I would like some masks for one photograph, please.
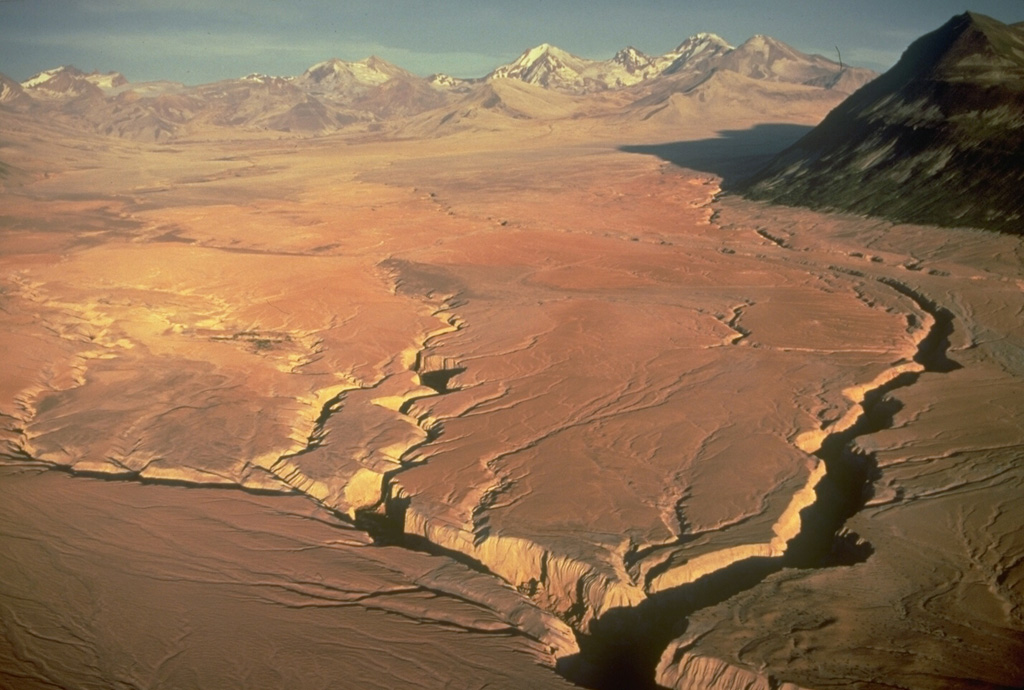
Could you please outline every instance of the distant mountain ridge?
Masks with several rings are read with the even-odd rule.
[[[486,79],[515,79],[555,90],[582,93],[629,87],[666,75],[686,73],[699,80],[721,70],[736,72],[752,79],[803,84],[852,92],[877,75],[866,69],[845,67],[822,56],[805,54],[771,37],[757,35],[735,48],[713,33],[699,33],[687,39],[673,51],[661,56],[648,56],[632,47],[624,49],[608,60],[599,61],[582,58],[548,44],[543,44],[525,52],[515,61],[494,70]]]
[[[835,91],[840,97],[876,75],[871,71],[843,66],[819,56],[807,55],[769,37],[755,37],[735,49],[716,34],[699,33],[683,41],[673,52],[651,57],[629,46],[605,61],[582,58],[545,43],[524,52],[518,59],[478,79],[459,79],[438,73],[425,79],[374,56],[353,63],[334,58],[313,65],[300,75],[283,77],[258,74],[192,87],[173,82],[130,83],[120,72],[87,74],[69,65],[45,71],[19,84],[7,79],[0,83],[0,111],[31,112],[115,136],[157,141],[178,136],[201,124],[319,135],[354,126],[378,127],[387,122],[438,110],[437,127],[469,121],[464,114],[479,109],[516,119],[544,117],[568,117],[579,102],[560,97],[622,93],[612,105],[601,105],[605,110],[688,90],[724,71],[766,84],[795,84],[819,91]],[[497,82],[519,82],[539,92],[491,88]],[[730,88],[746,88],[725,79]]]
[[[687,39],[674,51],[658,57],[649,56],[632,47],[626,47],[609,60],[599,61],[578,57],[549,44],[542,44],[523,53],[517,60],[494,70],[486,79],[514,79],[552,89],[581,93],[632,86],[688,64],[696,66],[698,62],[710,62],[733,49],[725,40],[715,34],[701,33]]]
[[[739,189],[748,196],[780,203],[877,215],[901,222],[978,227],[1024,234],[1024,85],[1024,24],[1007,25],[977,13],[964,13],[914,42],[892,69],[851,96],[802,139],[783,152]]]
[[[103,74],[96,72],[87,74],[71,66],[63,66],[37,74],[21,84],[22,88],[35,97],[54,98],[72,97],[89,93],[92,86],[101,93],[108,94],[115,92],[119,87],[126,86],[128,82],[124,75],[117,72]]]

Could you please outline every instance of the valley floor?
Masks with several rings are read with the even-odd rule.
[[[693,127],[668,147],[662,138],[526,122],[508,130],[399,141],[346,136],[136,144],[48,131],[20,120],[5,129],[0,251],[0,460],[0,685],[13,688],[86,687],[424,687],[664,686],[705,688],[1014,686],[1024,683],[1024,485],[1022,406],[1024,275],[1020,238],[813,213],[720,196],[722,176],[737,175],[801,130],[787,126],[738,128],[727,138]]]

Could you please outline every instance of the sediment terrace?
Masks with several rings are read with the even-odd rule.
[[[185,582],[187,608],[158,606],[160,624],[139,653],[155,686],[186,674],[222,680],[173,621],[216,639],[216,617],[193,613],[192,602],[217,610],[215,591],[244,601],[248,587],[292,594],[222,612],[271,627],[279,604],[302,626],[302,610],[345,608],[352,623],[315,618],[302,639],[333,639],[348,660],[303,678],[303,659],[282,637],[230,652],[279,659],[291,687],[309,687],[358,658],[388,657],[393,643],[428,651],[402,654],[386,675],[359,674],[367,687],[416,678],[425,684],[565,686],[553,670],[588,686],[768,687],[898,683],[938,687],[963,677],[994,686],[1021,680],[1021,544],[1014,531],[1022,433],[1012,392],[1019,385],[1020,241],[976,232],[899,226],[718,198],[718,177],[621,151],[612,138],[585,142],[525,125],[522,131],[435,141],[201,142],[103,152],[87,139],[48,154],[65,156],[67,169],[4,192],[8,231],[0,239],[4,375],[0,402],[8,495],[63,496],[70,522],[36,515],[22,502],[4,512],[4,536],[13,545],[22,532],[36,545],[10,566],[23,574],[39,563],[54,583],[79,579],[88,592],[126,581],[140,603],[162,595],[155,582]],[[3,673],[43,685],[114,672],[117,654],[137,643],[120,636],[94,655],[102,630],[76,618],[93,605],[87,595],[69,595],[61,614],[20,575],[5,586]],[[114,576],[90,549],[111,559],[150,535],[176,540],[144,506],[231,528],[180,545],[184,568],[229,571],[215,577],[183,576],[156,545]],[[895,662],[919,649],[955,651],[931,678]],[[315,517],[315,534],[287,534],[288,548],[262,545],[266,533],[293,524],[298,505]],[[466,653],[426,678],[416,672],[453,645]],[[74,535],[71,560],[46,556],[68,534]],[[93,543],[72,526],[87,518],[103,526]],[[878,652],[864,638],[877,622],[890,647]],[[219,552],[209,540],[244,534],[244,544]],[[34,473],[47,466],[118,482]],[[945,549],[941,514],[962,547]],[[132,627],[133,613],[118,608],[116,624]],[[64,666],[41,663],[74,648]],[[371,583],[387,570],[388,592]],[[956,661],[977,643],[977,660]],[[287,559],[310,549],[301,567]],[[364,587],[343,584],[355,571]]]

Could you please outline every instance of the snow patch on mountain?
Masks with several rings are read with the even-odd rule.
[[[345,83],[354,83],[370,86],[375,86],[385,83],[405,71],[379,58],[372,56],[358,62],[349,62],[334,58],[311,66],[299,79],[309,82],[320,84],[332,82]]]
[[[490,74],[488,79],[515,79],[544,87],[577,92],[588,92],[632,86],[654,78],[670,70],[679,70],[683,64],[692,65],[702,64],[719,57],[732,49],[726,41],[715,34],[701,33],[687,39],[675,50],[660,56],[649,56],[631,46],[625,48],[608,60],[592,60],[576,56],[550,44],[544,43],[525,52],[512,63],[499,67]]]
[[[119,71],[102,74],[98,72],[87,74],[71,66],[61,66],[38,73],[21,84],[22,88],[44,98],[68,98],[90,93],[95,94],[97,89],[104,94],[114,94],[129,84],[127,79]]]
[[[281,78],[259,73],[251,73],[241,78],[244,81],[258,83],[269,83]]]
[[[675,65],[682,65],[700,59],[723,54],[733,49],[731,45],[717,34],[702,32],[685,39],[676,49],[656,59],[663,70]]]
[[[578,57],[548,43],[544,43],[525,52],[513,63],[499,67],[490,75],[490,79],[514,79],[528,83],[553,88],[575,90],[582,89],[584,85],[583,72],[593,61]]]
[[[70,68],[63,66],[57,68],[52,69],[41,72],[21,83],[21,86],[26,89],[34,88],[49,81]]]
[[[121,74],[117,72],[111,72],[104,74],[94,73],[83,76],[88,81],[106,92],[110,92],[128,84],[128,80]]]
[[[24,97],[24,90],[17,84],[0,73],[0,103],[6,103],[14,100],[20,97]]]
[[[460,91],[465,89],[478,80],[471,80],[454,77],[443,73],[436,73],[427,78],[428,83],[435,88],[446,90]]]

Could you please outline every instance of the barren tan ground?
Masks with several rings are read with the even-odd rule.
[[[21,120],[7,124],[0,261],[0,410],[8,471],[0,480],[5,561],[0,582],[2,679],[13,687],[93,686],[114,680],[143,687],[329,687],[341,676],[362,687],[565,684],[547,665],[593,686],[658,662],[658,683],[683,687],[768,687],[773,684],[945,687],[964,679],[995,686],[1024,682],[1021,420],[1021,240],[974,231],[905,227],[717,199],[720,177],[619,148],[689,138],[736,164],[748,152],[714,136],[724,122],[627,130],[530,122],[433,139],[390,141],[341,136],[318,139],[191,140],[151,147],[53,133]],[[177,486],[153,486],[28,472],[38,467]],[[848,521],[849,534],[834,544],[829,534]]]

